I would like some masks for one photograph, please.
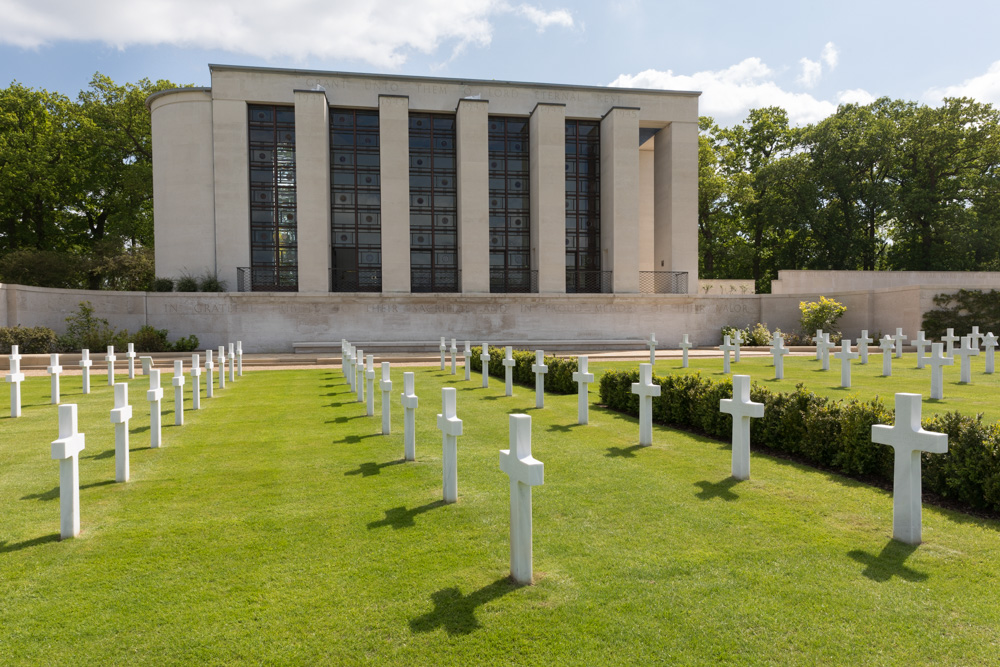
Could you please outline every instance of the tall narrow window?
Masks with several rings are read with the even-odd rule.
[[[451,115],[411,113],[409,119],[411,292],[458,292],[460,286],[458,274],[456,217],[457,209],[455,127],[455,117]]]
[[[256,291],[296,291],[298,286],[297,273],[297,247],[294,107],[263,105],[248,105],[249,135],[250,207],[251,245],[251,288]]]
[[[530,260],[529,174],[530,170],[529,143],[529,124],[527,118],[489,116],[489,167],[490,291],[495,293],[514,292],[530,292],[538,290],[531,279]]]
[[[600,205],[600,121],[566,120],[566,250],[567,292],[602,292],[605,282],[601,270]]]
[[[330,119],[331,125],[332,291],[381,291],[381,223],[379,128],[378,110],[331,109]]]

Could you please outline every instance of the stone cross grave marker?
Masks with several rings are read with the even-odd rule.
[[[926,431],[921,426],[921,398],[920,394],[895,393],[895,425],[873,425],[871,438],[874,443],[888,445],[894,448],[893,519],[893,539],[912,545],[920,544],[922,524],[921,517],[922,494],[921,475],[921,452],[942,453],[947,452],[948,438],[946,434]]]
[[[225,389],[226,385],[226,360],[225,347],[221,344],[218,348],[218,354],[219,374],[218,372],[219,386],[219,390]]]
[[[650,357],[650,364],[653,365],[655,364],[655,355],[657,344],[658,343],[655,336],[655,332],[651,332],[649,336],[645,341],[645,342],[649,349]]]
[[[585,425],[589,423],[589,412],[588,385],[594,381],[594,374],[588,372],[588,356],[578,356],[578,370],[572,374],[572,378],[578,385],[578,424]]]
[[[342,354],[342,358],[341,369],[351,391],[353,391],[353,373],[350,366],[350,358],[351,354],[350,345],[345,342],[344,348]]]
[[[352,364],[355,370],[355,380],[356,402],[364,402],[364,387],[365,383],[364,376],[364,353],[362,349],[355,348],[355,352]]]
[[[734,334],[732,342],[735,347],[734,353],[734,357],[733,362],[737,364],[740,360],[741,349],[741,345],[743,342],[741,336],[741,331],[737,329]]]
[[[719,348],[723,353],[723,372],[728,374],[730,371],[730,358],[729,353],[736,348],[731,342],[730,335],[724,335],[724,343]]]
[[[46,369],[51,377],[51,404],[55,405],[59,404],[61,399],[60,392],[60,375],[64,369],[59,363],[59,353],[50,353],[50,364]]]
[[[879,346],[882,351],[883,372],[882,373],[882,377],[890,377],[892,373],[892,354],[895,344],[891,336],[886,334],[880,342]]]
[[[142,368],[143,375],[148,376],[150,371],[154,365],[153,360],[151,356],[140,356],[140,361]]]
[[[200,357],[199,353],[193,353],[191,365],[192,391],[192,410],[200,410],[200,378],[201,374]]]
[[[17,418],[21,416],[21,383],[25,380],[25,375],[20,369],[20,362],[21,358],[18,345],[12,345],[9,365],[9,372],[5,377],[6,382],[10,383],[10,413],[12,418]]]
[[[480,356],[482,376],[482,388],[488,388],[488,368],[490,360],[490,355],[488,349],[488,344],[484,342],[482,345]]]
[[[89,349],[83,349],[81,352],[81,359],[78,364],[82,371],[82,393],[86,395],[90,393],[90,369],[92,365],[92,362],[89,357]]]
[[[391,435],[391,399],[392,383],[390,377],[390,362],[381,362],[381,377],[379,385],[382,395],[381,409],[382,423],[382,435]]]
[[[500,468],[510,477],[510,562],[511,576],[517,584],[531,584],[533,576],[532,549],[532,487],[542,485],[544,481],[544,464],[531,456],[531,416],[523,414],[510,414],[509,419],[509,449],[500,450]]]
[[[213,398],[213,386],[214,382],[213,375],[214,364],[213,359],[213,351],[210,349],[206,349],[206,357],[205,368],[207,376],[206,381],[206,398]]]
[[[820,349],[819,344],[824,338],[824,334],[822,329],[817,329],[816,334],[812,339],[812,341],[816,347],[815,360],[820,361],[821,359],[821,353]]]
[[[464,345],[463,356],[463,363],[465,376],[464,380],[469,381],[471,378],[471,373],[470,360],[471,352],[470,341],[466,340]]]
[[[994,357],[995,349],[998,344],[998,337],[991,332],[988,332],[983,338],[983,343],[985,358],[985,374],[994,374]]]
[[[452,337],[450,348],[450,359],[451,363],[450,368],[450,375],[456,375],[456,359],[458,350],[457,348],[456,339]]]
[[[544,354],[543,350],[536,350],[536,362],[532,365],[531,369],[535,376],[536,409],[544,408],[544,377],[548,372],[548,367],[544,363]]]
[[[946,353],[948,357],[953,357],[953,353],[956,342],[959,342],[960,338],[954,335],[954,328],[947,328],[945,337],[942,337],[942,341],[946,344]]]
[[[150,426],[151,448],[156,448],[160,447],[162,442],[161,433],[161,405],[163,394],[163,390],[160,383],[160,370],[155,368],[150,370],[150,387],[147,393],[147,400],[150,404]]]
[[[366,395],[366,416],[374,416],[374,389],[375,373],[373,363],[373,355],[369,354],[366,358],[366,364],[365,377],[367,382]]]
[[[447,349],[444,335],[440,339],[440,370],[443,371],[445,370],[445,358]]]
[[[639,382],[631,384],[631,393],[639,395],[639,419],[640,425],[639,446],[648,446],[652,444],[652,397],[661,395],[661,386],[652,382],[652,366],[648,364],[640,364],[640,373]]]
[[[830,351],[834,346],[830,339],[830,333],[825,333],[820,341],[817,345],[818,350],[820,354],[821,368],[824,371],[830,371]]]
[[[357,351],[355,346],[351,344],[348,345],[347,362],[347,367],[348,381],[351,392],[356,392],[356,353]]]
[[[895,351],[895,358],[902,358],[903,350],[903,341],[907,339],[907,336],[903,334],[903,328],[897,328],[896,333],[894,337]]]
[[[242,358],[243,354],[242,347],[242,342],[238,340],[236,343],[237,372],[238,377],[242,377],[243,375]]]
[[[720,411],[732,415],[732,456],[731,471],[734,478],[747,481],[750,477],[750,418],[762,418],[764,414],[764,404],[750,401],[751,377],[746,375],[733,375],[733,399],[720,399]]]
[[[924,350],[930,345],[931,341],[925,338],[925,331],[919,331],[917,338],[915,338],[913,342],[916,348],[917,360],[917,368],[920,369],[924,368]]]
[[[978,348],[980,345],[980,343],[984,336],[979,332],[979,326],[973,326],[970,336],[972,336],[973,346]]]
[[[682,351],[682,368],[688,368],[689,348],[693,346],[689,339],[689,334],[683,334],[682,341],[678,344]]]
[[[851,388],[851,360],[855,359],[859,357],[859,353],[851,351],[851,343],[850,339],[843,338],[841,341],[840,351],[833,354],[833,356],[839,359],[841,363],[841,388]]]
[[[136,354],[134,348],[134,343],[128,343],[126,355],[128,367],[128,377],[130,380],[135,378],[135,364]]]
[[[172,379],[172,383],[174,390],[175,426],[182,426],[184,423],[184,394],[185,378],[183,368],[183,362],[180,360],[174,360],[174,375]]]
[[[862,330],[861,337],[857,340],[857,344],[859,355],[861,365],[868,365],[868,345],[874,341],[868,336],[868,330]]]
[[[783,357],[791,352],[784,345],[784,338],[779,334],[773,335],[770,350],[773,357],[773,363],[775,371],[775,379],[779,380],[783,379]]]
[[[107,364],[108,380],[108,386],[113,386],[115,378],[115,363],[117,359],[113,345],[109,345],[107,349],[105,360]]]
[[[943,398],[943,366],[949,366],[954,364],[954,358],[943,354],[944,343],[932,343],[932,351],[927,361],[931,367],[931,387],[930,398],[939,400]]]
[[[979,356],[979,347],[975,346],[971,335],[962,338],[962,345],[954,350],[954,357],[960,357],[960,383],[965,384],[969,384],[972,382],[971,377],[971,356]]]
[[[235,346],[233,343],[229,343],[228,352],[228,362],[229,382],[234,383],[235,381],[235,363],[236,359],[235,350]]]
[[[404,372],[404,391],[401,395],[401,401],[404,411],[404,459],[408,461],[415,461],[415,412],[418,406],[418,398],[414,392],[414,372]]]
[[[505,396],[513,396],[512,383],[513,369],[517,363],[512,357],[512,346],[505,346],[505,355],[502,361],[502,364],[505,369]]]
[[[79,467],[78,460],[79,454],[85,447],[85,434],[78,432],[77,404],[67,404],[58,406],[59,438],[51,443],[51,458],[60,461],[60,539],[74,538],[80,534]]]
[[[444,387],[442,391],[442,414],[437,414],[437,426],[442,433],[443,495],[444,503],[453,503],[457,501],[457,437],[463,434],[463,421],[456,416],[456,405],[457,393],[454,387]]]
[[[133,413],[133,409],[128,400],[128,383],[117,383],[113,386],[114,396],[114,407],[110,412],[110,422],[115,425],[115,460],[116,482],[127,482],[130,478],[129,447],[129,422]]]

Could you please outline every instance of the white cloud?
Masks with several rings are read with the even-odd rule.
[[[799,60],[802,70],[797,82],[806,87],[810,88],[814,87],[821,77],[822,73],[822,64],[804,57]]]
[[[288,0],[281,2],[255,0],[123,0],[0,0],[0,42],[26,48],[35,48],[62,41],[96,41],[124,49],[136,45],[167,45],[221,50],[267,58],[285,57],[300,61],[310,57],[356,59],[380,67],[397,67],[406,61],[409,52],[433,53],[446,41],[456,52],[468,45],[488,45],[492,38],[492,20],[505,13],[526,19],[542,31],[551,26],[573,27],[573,17],[568,10],[545,11],[531,4],[512,5],[502,0]]]
[[[835,69],[838,63],[839,57],[839,52],[833,42],[827,42],[821,53],[821,59],[831,71]]]
[[[873,103],[876,98],[870,93],[863,89],[852,89],[844,91],[839,91],[837,95],[838,104],[852,104],[865,105]]]
[[[996,61],[990,66],[985,74],[965,80],[961,84],[938,88],[931,88],[924,93],[924,101],[933,104],[937,104],[947,97],[970,97],[980,102],[1000,105],[1000,61]]]

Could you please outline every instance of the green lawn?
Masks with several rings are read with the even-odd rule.
[[[59,542],[58,462],[51,460],[48,445],[57,435],[56,410],[48,403],[48,378],[30,378],[24,385],[24,417],[0,421],[0,664],[230,663],[467,665],[472,664],[995,664],[999,640],[1000,524],[928,506],[924,511],[924,544],[916,549],[891,541],[891,494],[784,460],[754,455],[750,482],[729,479],[730,453],[724,444],[654,426],[654,446],[637,448],[637,421],[591,406],[591,426],[576,427],[576,396],[547,396],[545,410],[534,410],[533,390],[518,386],[510,399],[495,378],[488,389],[427,367],[417,369],[417,462],[402,463],[401,367],[394,369],[393,436],[382,437],[379,416],[365,417],[337,370],[252,372],[187,415],[186,427],[164,426],[164,448],[149,450],[145,377],[132,382],[132,482],[115,484],[110,389],[96,375],[91,396],[79,396],[79,378],[64,378],[64,401],[77,402],[88,445],[81,461],[82,536]],[[508,479],[499,469],[498,450],[507,447],[508,412],[533,415],[533,454],[545,464],[545,484],[534,491],[534,586],[518,588],[508,583]],[[467,433],[459,439],[459,503],[441,505],[440,435],[435,426],[442,385],[459,387],[458,412]],[[744,360],[734,369],[766,378],[765,361]],[[171,387],[164,398],[164,424],[173,424]],[[657,373],[680,364],[664,361]]]

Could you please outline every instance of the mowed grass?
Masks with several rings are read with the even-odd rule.
[[[0,664],[222,664],[226,663],[448,665],[489,664],[994,664],[1000,641],[1000,535],[998,523],[928,506],[924,511],[924,544],[916,548],[890,541],[892,514],[890,493],[787,461],[753,455],[751,482],[730,479],[730,451],[721,443],[656,426],[653,447],[637,448],[637,421],[592,406],[590,426],[576,426],[576,396],[546,396],[546,408],[535,411],[533,390],[518,386],[510,399],[494,377],[488,390],[432,367],[406,369],[393,368],[393,435],[380,436],[380,416],[365,417],[338,370],[252,372],[188,413],[186,427],[164,426],[164,448],[149,450],[147,379],[132,382],[132,481],[114,484],[112,393],[97,374],[92,395],[79,396],[79,378],[64,378],[64,402],[77,402],[87,442],[80,465],[83,534],[77,539],[59,542],[58,462],[51,460],[49,443],[57,436],[56,408],[48,405],[48,378],[31,378],[24,384],[24,417],[0,421]],[[534,489],[534,587],[509,584],[509,482],[499,468],[498,450],[507,447],[509,412],[533,415],[533,454],[545,464],[545,484]],[[440,435],[435,426],[442,386],[456,386],[465,435],[459,438],[459,503],[441,504]],[[417,373],[417,462],[402,462],[402,371]],[[164,424],[172,424],[172,388],[165,390]]]

